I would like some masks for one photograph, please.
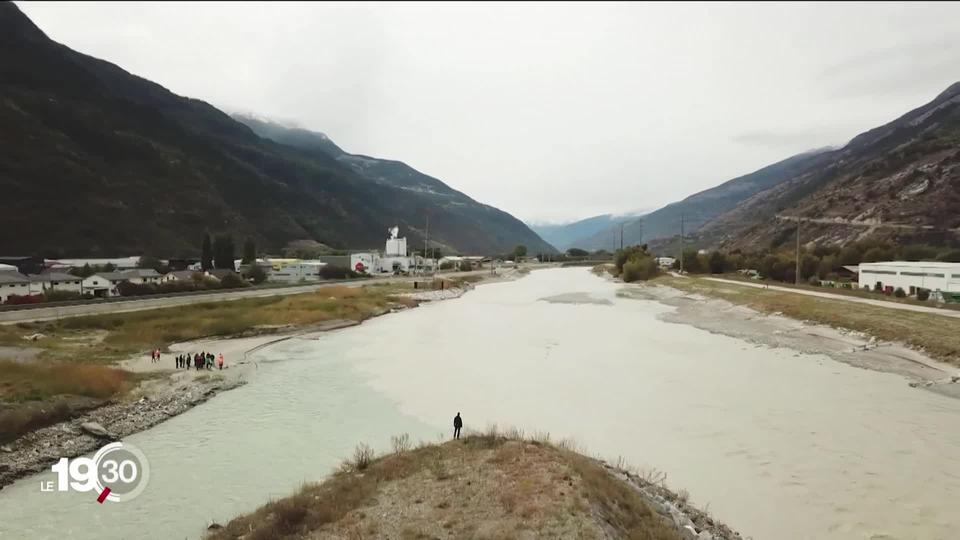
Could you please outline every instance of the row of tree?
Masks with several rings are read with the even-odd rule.
[[[819,245],[800,251],[800,281],[840,280],[845,266],[854,266],[863,263],[897,260],[922,261],[960,262],[960,249],[937,247],[925,245],[895,245],[881,241],[869,239],[848,244],[844,247]],[[684,272],[717,274],[739,270],[756,270],[763,278],[786,282],[795,282],[797,269],[797,255],[795,250],[786,249],[761,251],[748,253],[737,250],[730,252],[713,251],[707,254],[700,254],[695,249],[684,250],[683,266]],[[679,268],[680,260],[676,260],[674,268]]]

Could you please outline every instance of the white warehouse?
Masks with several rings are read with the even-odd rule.
[[[861,263],[859,267],[859,288],[865,288],[876,289],[879,283],[879,289],[892,293],[896,288],[902,288],[908,295],[914,295],[919,288],[927,289],[931,291],[960,292],[960,263],[893,261],[891,262]]]

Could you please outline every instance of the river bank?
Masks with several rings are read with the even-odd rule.
[[[305,539],[478,537],[483,538],[526,537],[570,538],[645,538],[659,540],[739,540],[740,534],[690,504],[686,496],[669,490],[657,477],[645,477],[623,465],[615,465],[581,454],[566,443],[553,443],[545,436],[524,437],[518,430],[492,431],[468,434],[462,439],[436,444],[411,445],[408,435],[394,437],[392,451],[378,457],[364,444],[335,473],[318,484],[308,484],[292,495],[272,501],[255,511],[208,527],[207,540],[237,540],[243,538],[301,538]]]
[[[804,354],[821,354],[855,367],[900,375],[905,378],[910,386],[922,388],[953,398],[960,398],[960,370],[955,366],[932,358],[924,352],[902,343],[883,340],[864,332],[788,317],[780,313],[766,313],[721,298],[679,289],[653,281],[646,284],[626,284],[618,293],[620,297],[652,300],[674,307],[674,311],[661,315],[661,321],[690,325],[703,330],[744,340],[759,347],[788,348]],[[853,305],[849,310],[858,310],[860,306]]]
[[[397,292],[394,296],[404,302],[390,304],[361,314],[357,319],[333,319],[314,324],[262,325],[246,328],[234,336],[206,338],[171,344],[163,349],[159,362],[153,362],[148,353],[137,353],[118,363],[119,368],[142,377],[144,382],[122,398],[85,412],[66,421],[32,431],[0,447],[0,489],[18,479],[47,469],[61,457],[71,458],[94,451],[108,441],[117,440],[152,427],[202,404],[218,394],[245,385],[256,373],[260,366],[250,358],[251,353],[271,344],[290,339],[314,339],[324,333],[360,324],[365,320],[417,306],[421,303],[456,298],[475,287],[472,282],[462,281],[458,286],[442,290],[411,293]],[[175,357],[180,354],[195,353],[202,350],[226,357],[225,369],[204,370],[176,369]],[[516,279],[523,274],[510,272],[485,281],[492,282]]]

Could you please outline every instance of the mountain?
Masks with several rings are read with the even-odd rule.
[[[801,228],[801,241],[837,244],[867,236],[885,237],[902,241],[952,245],[960,242],[956,233],[948,230],[960,227],[960,83],[955,83],[931,101],[884,125],[859,135],[842,148],[823,153],[803,166],[787,172],[781,181],[745,200],[732,209],[710,220],[700,230],[703,243],[731,249],[779,246],[793,240],[797,225],[776,217],[799,217],[819,221],[805,223]]]
[[[430,241],[445,250],[474,253],[503,253],[522,243],[533,253],[553,249],[519,220],[493,207],[481,204],[441,183],[431,192],[371,179],[329,153],[337,146],[328,141],[323,152],[279,143],[264,137],[203,101],[179,96],[152,82],[129,73],[115,65],[72,50],[47,38],[13,3],[0,3],[0,170],[0,187],[4,203],[0,218],[0,246],[9,252],[69,256],[147,253],[166,256],[196,255],[204,231],[254,237],[261,249],[276,250],[294,239],[311,239],[339,248],[381,248],[389,226],[398,225],[414,247],[423,244],[425,215],[430,214]]]
[[[608,214],[600,215],[569,223],[559,224],[528,224],[538,235],[559,250],[564,251],[570,248],[581,247],[588,244],[593,246],[597,243],[590,239],[602,230],[616,230],[618,236],[620,224],[629,222],[644,214],[641,211],[628,214],[620,215]],[[611,248],[609,240],[613,232],[606,236],[608,240],[606,245],[598,246],[602,248]]]
[[[694,233],[702,226],[758,193],[782,182],[797,172],[820,161],[827,149],[818,149],[791,157],[748,174],[727,181],[715,187],[702,191],[626,223],[623,230],[624,246],[673,237],[680,234],[682,218],[686,234]],[[582,243],[590,249],[609,247],[614,237],[619,235],[619,224],[598,231]]]

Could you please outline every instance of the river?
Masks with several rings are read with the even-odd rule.
[[[197,538],[210,521],[222,522],[296,489],[304,480],[320,480],[361,441],[386,451],[391,435],[409,433],[415,441],[449,436],[451,419],[459,410],[467,428],[482,429],[493,423],[575,440],[590,453],[665,473],[670,487],[689,491],[692,501],[745,535],[760,539],[944,539],[957,537],[960,517],[956,507],[960,489],[960,401],[908,387],[902,377],[854,368],[821,356],[763,347],[656,318],[672,308],[651,301],[617,298],[618,285],[576,268],[537,271],[518,281],[483,285],[463,297],[383,317],[312,340],[289,340],[256,352],[260,366],[250,383],[128,440],[148,456],[152,471],[148,490],[130,503],[97,505],[90,494],[40,493],[39,482],[53,477],[47,473],[24,479],[0,492],[0,538]],[[576,303],[541,300],[571,293],[591,301]]]

